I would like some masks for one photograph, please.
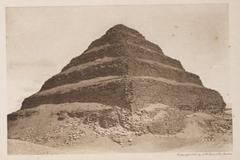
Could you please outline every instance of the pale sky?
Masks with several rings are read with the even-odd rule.
[[[166,55],[180,60],[186,70],[199,75],[205,87],[219,91],[223,97],[226,103],[230,103],[229,86],[229,55],[228,32],[228,6],[223,4],[209,4],[207,5],[182,5],[128,6],[105,6],[59,7],[42,7],[8,8],[6,20],[7,37],[8,87],[8,113],[19,109],[24,98],[28,97],[39,90],[42,85],[46,80],[60,71],[72,58],[81,54],[88,46],[93,41],[101,36],[111,27],[117,24],[123,24],[137,30],[145,36],[148,40],[153,42],[160,46]]]

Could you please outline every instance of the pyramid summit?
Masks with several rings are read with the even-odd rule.
[[[32,108],[44,104],[56,104],[80,102],[88,102],[99,103],[128,109],[134,111],[147,106],[150,104],[160,103],[183,109],[198,110],[204,110],[212,112],[216,112],[221,111],[225,108],[225,104],[221,95],[216,91],[204,87],[198,75],[186,71],[178,60],[172,58],[165,55],[159,46],[145,39],[146,38],[137,31],[121,24],[112,27],[100,38],[92,42],[89,46],[81,55],[74,58],[64,67],[61,72],[55,75],[46,81],[38,92],[27,98],[23,101],[21,109]]]
[[[116,25],[109,29],[106,33],[108,35],[115,33],[125,33],[133,36],[138,38],[145,39],[145,38],[142,34],[137,31],[126,26],[122,24],[117,24],[119,25]]]

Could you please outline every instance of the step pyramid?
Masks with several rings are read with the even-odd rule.
[[[92,42],[88,48],[79,56],[74,58],[63,68],[61,72],[55,75],[46,81],[38,92],[27,98],[23,101],[21,109],[36,107],[43,104],[55,104],[79,102],[94,102],[128,109],[134,111],[154,103],[160,103],[183,109],[188,109],[196,111],[200,110],[213,111],[221,111],[225,108],[225,104],[221,95],[216,91],[204,87],[198,75],[186,71],[178,60],[169,57],[165,55],[159,46],[145,39],[145,37],[135,30],[120,24],[109,29],[102,37]]]

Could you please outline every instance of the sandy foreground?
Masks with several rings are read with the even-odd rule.
[[[217,114],[211,114],[200,112],[187,112],[173,109],[163,105],[155,105],[144,109],[144,111],[137,115],[132,115],[131,121],[124,119],[129,117],[123,112],[120,112],[122,117],[123,122],[115,121],[118,116],[111,110],[106,105],[103,111],[103,106],[99,106],[95,104],[90,107],[81,104],[80,107],[71,105],[66,107],[66,106],[51,107],[45,106],[31,110],[20,111],[15,113],[9,120],[8,135],[8,154],[71,154],[94,153],[101,153],[132,152],[136,153],[149,152],[232,152],[232,132],[231,113]],[[96,120],[96,115],[104,115],[103,119],[100,117]],[[131,122],[130,126],[136,128],[127,128],[130,124],[127,122]],[[92,108],[87,110],[85,111],[86,108]]]
[[[101,153],[133,152],[137,153],[137,152],[141,153],[146,152],[202,152],[231,152],[232,148],[232,143],[228,142],[230,137],[224,135],[219,137],[219,141],[217,142],[197,143],[197,140],[188,140],[180,138],[173,136],[165,137],[154,135],[149,134],[147,135],[143,135],[135,138],[133,144],[129,145],[122,146],[114,142],[110,139],[106,137],[101,137],[97,139],[93,142],[83,145],[76,146],[52,147],[36,144],[19,140],[12,139],[8,139],[8,154],[68,154],[72,154],[93,153]]]

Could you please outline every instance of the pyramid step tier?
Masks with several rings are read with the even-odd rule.
[[[63,86],[61,86],[51,89],[37,93],[30,97],[25,99],[22,105],[22,109],[35,107],[44,104],[55,104],[79,102],[83,102],[100,103],[113,106],[117,106],[129,109],[133,111],[144,107],[149,104],[154,103],[160,103],[175,107],[183,107],[193,110],[207,110],[220,111],[226,106],[222,98],[218,92],[199,86],[195,84],[187,83],[182,83],[162,78],[158,78],[142,76],[137,77],[127,76],[129,77],[113,76],[103,77],[90,80],[83,81],[75,84],[70,84]]]
[[[105,63],[114,61],[122,57],[103,57],[105,58],[96,59],[96,60],[81,64],[76,66],[72,66],[72,67],[65,70],[59,73],[60,74],[64,74],[66,75],[70,73],[75,71],[80,70],[96,65],[103,64]],[[163,64],[164,63],[160,63],[156,61],[143,59],[139,58],[136,58],[136,60],[144,62],[155,65],[157,65],[167,68],[175,70],[182,72],[184,72],[184,70],[178,68]],[[127,58],[126,56],[125,58]]]
[[[111,81],[126,79],[137,78],[135,79],[139,78],[145,80],[151,79],[157,81],[161,81],[164,83],[170,84],[172,85],[187,86],[203,88],[203,86],[192,83],[186,82],[179,82],[172,80],[171,80],[164,78],[158,77],[140,76],[107,76],[103,77],[99,77],[91,79],[85,80],[75,83],[67,84],[49,89],[41,91],[34,95],[35,96],[45,95],[49,95],[59,93],[71,92],[73,90],[71,89],[81,88],[81,87],[94,85]]]
[[[40,91],[71,83],[75,83],[80,81],[99,77],[112,76],[122,76],[126,75],[133,76],[141,76],[160,77],[180,82],[187,82],[196,84],[202,86],[202,83],[200,79],[197,75],[187,72],[185,72],[179,69],[175,68],[156,62],[143,59],[134,59],[126,57],[113,58],[109,57],[104,57],[106,58],[101,59],[81,65],[70,68],[54,76],[45,82]]]
[[[124,43],[117,43],[115,44],[110,44],[112,45],[107,44],[88,50],[86,50],[87,54],[83,54],[79,56],[72,59],[70,63],[63,68],[62,71],[67,70],[67,69],[73,67],[71,66],[76,66],[80,64],[86,63],[98,59],[106,57],[119,57],[124,56],[128,57],[139,58],[149,60],[153,60],[166,65],[184,70],[180,62],[177,60],[164,55],[157,52],[153,52],[146,48],[135,45],[133,45],[128,43],[122,44]]]
[[[109,32],[98,39],[94,41],[89,45],[88,50],[92,48],[102,46],[106,44],[124,43],[129,43],[144,47],[156,52],[160,53],[158,54],[163,54],[162,50],[161,49],[159,46],[145,39],[146,38],[135,36],[137,35],[131,36],[134,34],[129,34],[129,32],[118,31],[116,32]]]

